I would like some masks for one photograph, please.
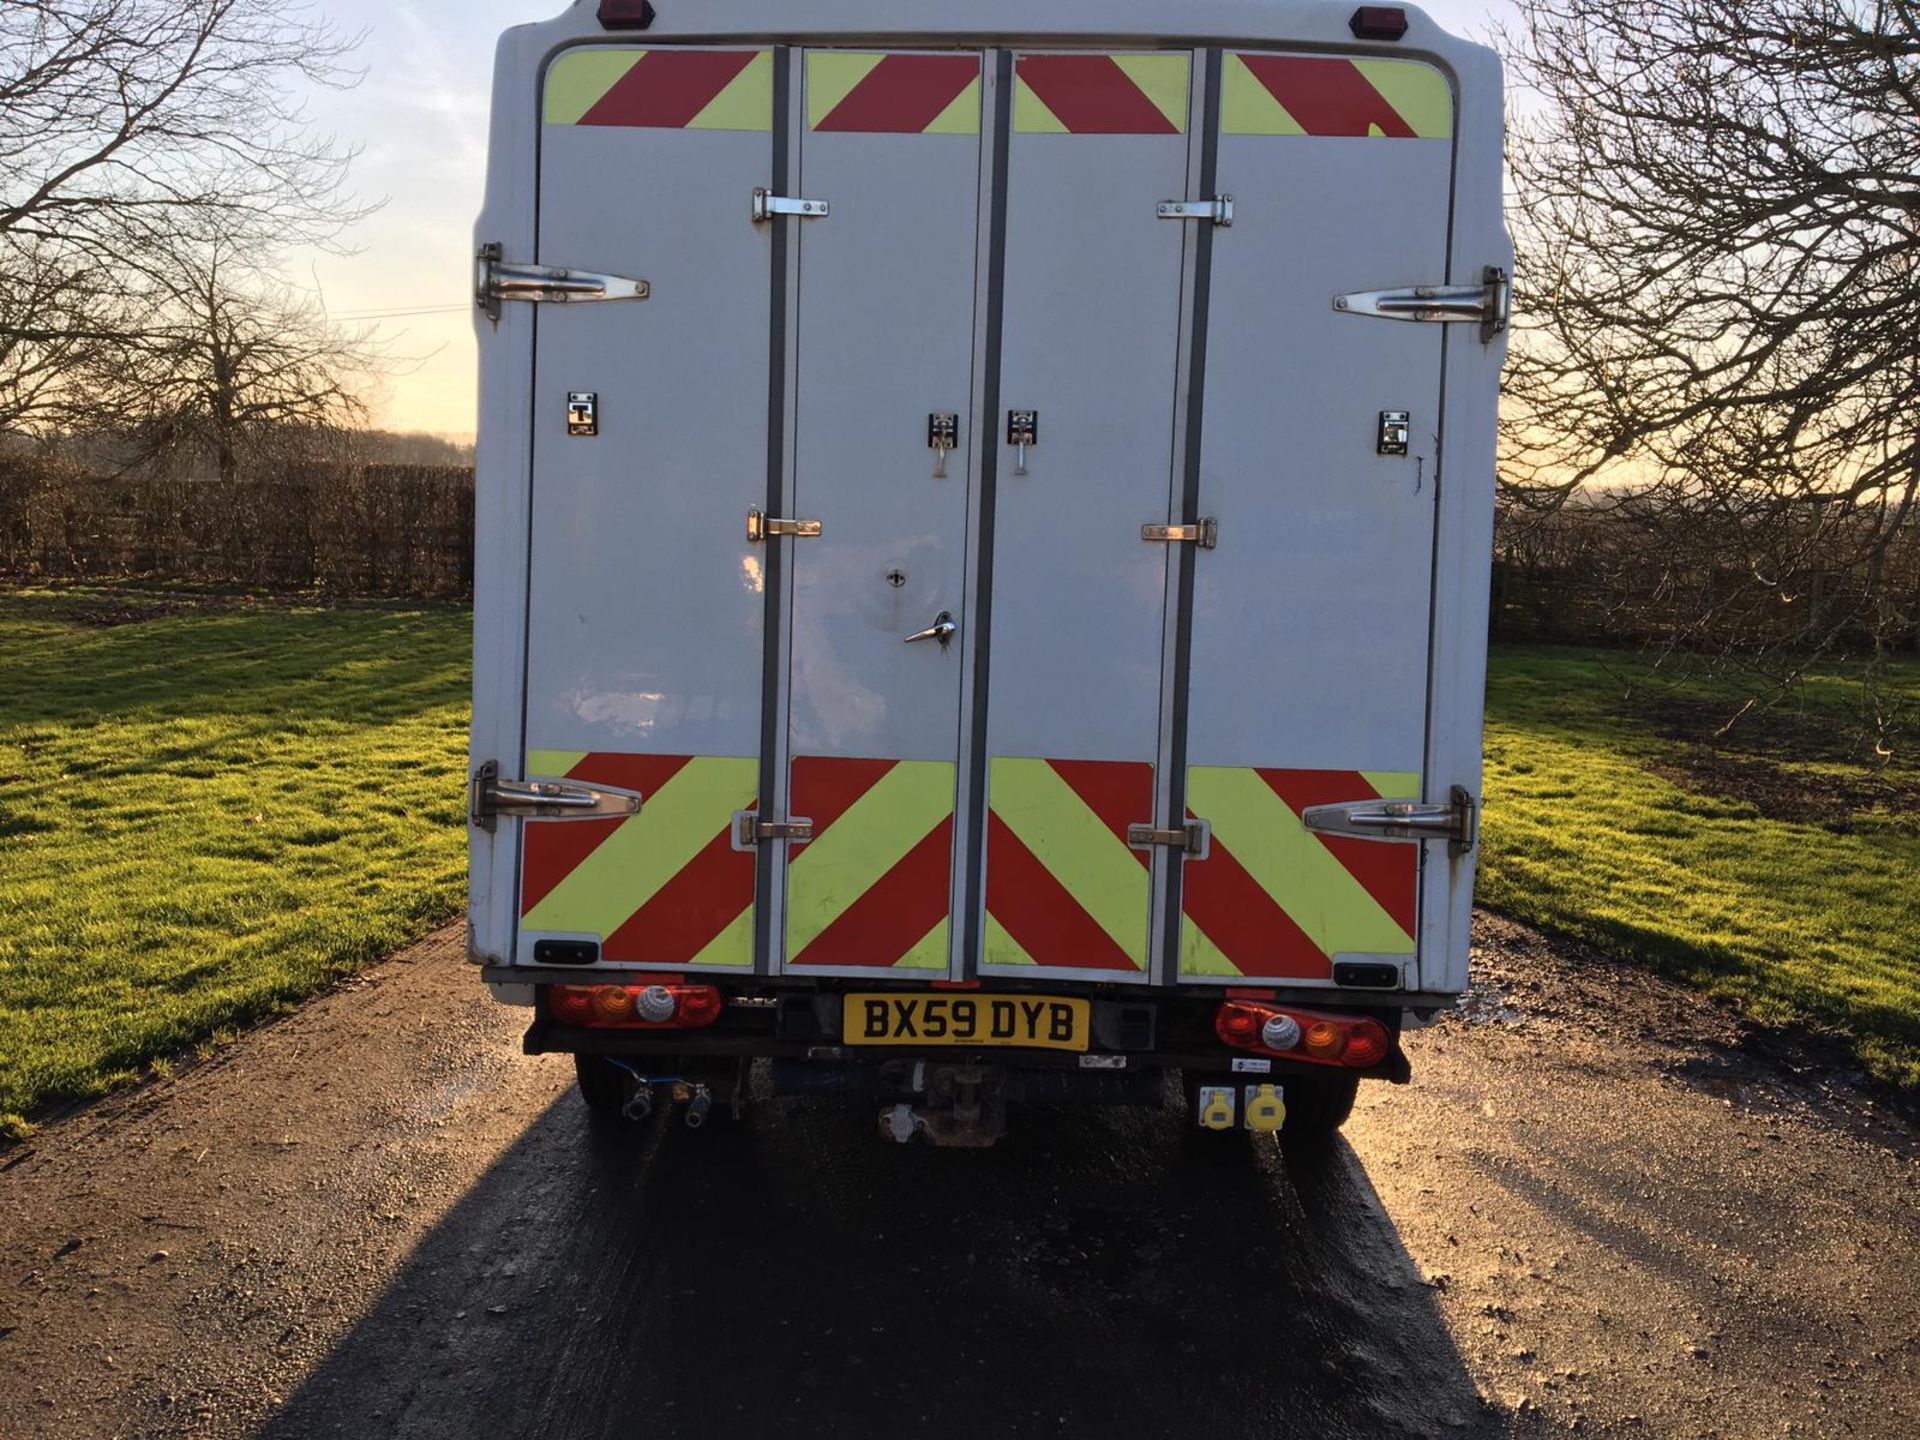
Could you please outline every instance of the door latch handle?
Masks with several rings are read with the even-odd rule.
[[[905,637],[905,643],[913,643],[936,639],[944,650],[957,633],[959,627],[948,611],[942,611],[931,626],[923,630]]]

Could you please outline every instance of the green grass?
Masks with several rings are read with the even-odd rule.
[[[1521,648],[1496,652],[1490,681],[1481,901],[1516,918],[1577,937],[1612,955],[1643,961],[1717,994],[1735,997],[1758,1021],[1805,1026],[1849,1044],[1871,1073],[1902,1088],[1920,1086],[1920,788],[1920,765],[1899,753],[1874,767],[1849,757],[1862,692],[1842,675],[1816,675],[1774,714],[1750,714],[1727,738],[1713,739],[1714,722],[1739,711],[1744,694],[1734,682],[1668,680],[1631,656]],[[1892,689],[1909,708],[1920,695],[1920,666],[1907,665],[1892,676]]]
[[[51,1102],[90,1096],[170,1055],[271,1013],[458,913],[464,894],[463,772],[468,678],[468,613],[454,607],[312,607],[116,588],[0,593],[0,1133],[23,1134],[28,1113]]]
[[[458,913],[464,882],[463,770],[468,677],[468,613],[452,607],[362,605],[332,608],[120,587],[0,592],[0,1132],[24,1134],[29,1116],[52,1102],[87,1097],[289,1004]],[[1846,754],[1861,692],[1841,676],[1814,676],[1778,714],[1744,720],[1732,740],[1712,740],[1713,721],[1739,709],[1738,688],[1705,680],[1674,682],[1629,657],[1582,650],[1496,651],[1490,688],[1482,899],[1500,910],[1740,1000],[1758,1020],[1805,1025],[1850,1043],[1873,1073],[1903,1087],[1920,1087],[1920,768],[1900,755],[1878,773]],[[1906,704],[1920,706],[1920,665],[1895,677]]]

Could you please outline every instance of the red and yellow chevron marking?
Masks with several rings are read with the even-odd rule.
[[[1126,845],[1127,828],[1152,818],[1154,766],[1146,763],[1071,761],[999,757],[990,761],[986,883],[986,928],[983,963],[988,966],[1032,965],[1121,973],[1140,973],[1147,964],[1151,857]]]
[[[1316,834],[1306,829],[1300,815],[1308,806],[1382,798],[1418,798],[1419,776],[1401,773],[1194,767],[1189,772],[1188,814],[1208,821],[1212,841],[1207,859],[1187,859],[1183,873],[1181,975],[1328,979],[1335,955],[1411,955],[1414,951],[1419,847]]]
[[[1175,135],[1186,133],[1190,59],[1186,54],[1038,54],[1017,56],[1015,72],[1014,130],[1023,134],[1087,134]]]
[[[1221,116],[1224,135],[1325,136],[1444,139],[1452,136],[1452,92],[1443,73],[1419,61],[1329,58],[1229,52],[1225,60]]]
[[[979,135],[981,125],[981,61],[970,55],[895,54],[817,51],[807,54],[806,79],[809,130],[820,132]]]
[[[760,764],[756,759],[535,751],[528,756],[528,775],[564,778],[640,791],[646,799],[642,815],[607,821],[527,822],[522,870],[522,927],[533,932],[600,936],[605,961],[746,968],[753,964],[754,855],[733,848],[733,818],[757,805]]]
[[[613,48],[570,50],[558,58],[547,71],[543,117],[548,125],[748,131],[771,131],[773,114],[773,64],[771,51],[649,50]]]
[[[790,843],[787,891],[787,969],[862,967],[946,971],[949,964],[949,924],[955,767],[952,763],[799,757],[793,761],[790,813],[813,822],[812,841]]]

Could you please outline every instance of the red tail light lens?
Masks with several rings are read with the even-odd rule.
[[[598,12],[599,21],[604,29],[612,30],[649,28],[657,16],[650,0],[601,0]]]
[[[659,1031],[703,1028],[717,1021],[724,1004],[720,992],[711,985],[654,984],[650,985],[554,985],[547,989],[548,1012],[555,1021],[573,1027]],[[673,1001],[668,1017],[657,1021],[645,1018],[640,1004],[643,992],[656,999],[662,991]],[[665,1007],[655,1005],[647,1007],[656,1011]]]
[[[1247,1000],[1229,1000],[1220,1006],[1215,1019],[1216,1034],[1226,1045],[1267,1055],[1356,1069],[1371,1068],[1386,1059],[1392,1050],[1392,1040],[1382,1023],[1369,1017],[1326,1015]],[[1281,1049],[1275,1042],[1292,1040]]]

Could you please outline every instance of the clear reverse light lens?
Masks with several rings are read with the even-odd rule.
[[[1285,1015],[1274,1015],[1267,1020],[1261,1029],[1261,1044],[1270,1050],[1281,1051],[1293,1049],[1299,1044],[1301,1037],[1301,1028],[1293,1018]]]
[[[636,1008],[639,1018],[650,1023],[665,1023],[673,1018],[677,1008],[675,996],[664,986],[647,986],[638,996]]]

